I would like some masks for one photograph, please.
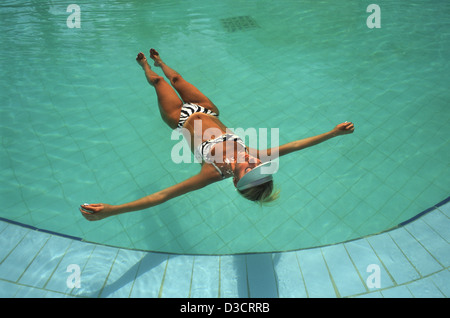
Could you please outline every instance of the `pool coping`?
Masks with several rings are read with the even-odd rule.
[[[270,253],[277,253],[297,251],[301,250],[319,248],[323,248],[323,247],[346,243],[391,231],[404,226],[410,223],[450,202],[450,196],[445,199],[430,207],[410,218],[394,226],[380,232],[370,234],[360,237],[338,242],[302,248],[276,251],[255,252],[245,253],[206,254],[196,253],[180,253],[160,251],[122,247],[95,242],[83,239],[83,238],[40,228],[34,226],[0,217],[0,221],[1,221],[30,229],[36,231],[45,233],[77,241],[93,244],[122,249],[136,251],[177,255],[219,256],[236,255],[261,254]]]
[[[24,236],[11,243],[10,251],[0,259],[0,298],[58,297],[96,297],[201,298],[291,298],[307,298],[386,297],[390,298],[437,297],[447,298],[450,294],[450,254],[446,224],[450,221],[450,197],[394,227],[380,233],[340,243],[291,251],[224,255],[193,255],[143,251],[113,247],[84,241],[78,238],[22,225],[18,222],[1,220],[5,227],[17,227],[25,232]],[[43,247],[30,236],[27,248],[21,251],[23,238],[38,233],[47,237],[59,237],[69,245],[76,242],[91,253],[95,248],[114,255],[113,261],[104,265],[108,268],[103,276],[93,279],[100,287],[97,294],[84,293],[74,288],[67,290],[48,283],[55,279],[56,267],[51,273],[45,286],[22,280]],[[388,283],[378,287],[368,287],[370,273],[368,265],[375,264]],[[7,265],[15,265],[14,257],[27,258],[23,269],[14,277]],[[122,276],[116,273],[116,265],[122,254],[127,256],[122,261],[126,265]],[[143,263],[156,258],[162,260],[158,266],[148,269]],[[153,280],[158,276],[158,287],[152,291],[148,290],[146,280]],[[235,274],[234,268],[240,268],[243,280],[228,279]],[[115,283],[127,275],[133,275],[122,287]],[[36,256],[25,256],[36,243]],[[57,260],[59,264],[67,256],[67,252]],[[211,272],[204,272],[203,268],[212,268]],[[115,281],[117,274],[121,278]],[[87,269],[86,264],[81,274]]]

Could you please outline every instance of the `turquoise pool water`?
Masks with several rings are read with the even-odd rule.
[[[147,1],[117,1],[77,1],[81,9],[81,28],[67,28],[67,3],[62,1],[3,1],[0,5],[1,115],[1,218],[107,245],[153,251],[196,254],[225,254],[282,251],[332,244],[387,230],[448,197],[450,175],[449,156],[449,19],[450,3],[442,1],[381,2],[381,29],[369,29],[366,24],[368,2],[302,1]],[[281,159],[275,180],[282,193],[279,201],[271,207],[261,208],[239,197],[229,179],[146,211],[132,213],[98,222],[87,222],[76,209],[83,202],[124,203],[157,191],[189,177],[199,170],[192,164],[174,164],[170,158],[171,149],[178,142],[170,139],[171,132],[159,117],[155,95],[135,61],[136,53],[157,48],[167,62],[198,87],[220,107],[222,121],[230,127],[280,128],[280,144],[321,133],[348,119],[357,125],[355,133]],[[223,20],[236,17],[250,17],[256,25],[228,30]]]

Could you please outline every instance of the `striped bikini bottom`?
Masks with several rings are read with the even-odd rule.
[[[218,117],[218,115],[214,112],[199,105],[191,103],[184,103],[181,109],[180,118],[178,123],[177,128],[182,128],[189,117],[195,113],[204,113],[213,116]]]

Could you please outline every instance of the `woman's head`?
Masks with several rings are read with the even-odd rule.
[[[238,189],[238,192],[245,198],[254,202],[258,202],[262,205],[273,201],[277,199],[279,195],[279,191],[274,191],[274,186],[273,179],[267,182],[247,189],[241,190]]]
[[[268,173],[264,173],[264,168],[268,170],[271,163],[262,164],[260,160],[250,156],[245,162],[236,164],[236,167],[234,173],[234,184],[240,194],[245,198],[252,201],[259,202],[262,206],[262,204],[274,201],[278,197],[279,191],[274,192],[274,184],[272,178],[272,174]],[[248,160],[253,159],[255,160]]]

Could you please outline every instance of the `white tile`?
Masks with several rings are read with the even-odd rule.
[[[94,244],[89,244],[77,241],[71,241],[71,244],[63,257],[61,258],[58,266],[47,283],[43,288],[53,291],[69,294],[74,288],[77,278],[81,278],[81,287],[83,284],[83,277],[79,275],[88,261],[91,254],[94,248]]]
[[[367,239],[383,264],[389,273],[393,278],[397,284],[402,284],[420,278],[419,274],[413,267],[390,237],[391,236],[384,234],[368,237]]]
[[[328,246],[321,249],[328,268],[332,276],[332,278],[341,297],[349,296],[364,293],[367,291],[365,286],[362,281],[357,271],[348,255],[346,250],[342,244]]]
[[[381,291],[381,294],[386,298],[411,298],[414,296],[413,295],[409,289],[404,285],[400,286],[399,286],[391,288],[384,290]]]
[[[0,265],[2,261],[3,262],[8,255],[20,242],[30,230],[30,229],[24,227],[18,226],[12,224],[8,224],[0,234],[0,246],[3,246],[0,250]]]
[[[98,245],[96,245],[86,264],[81,272],[81,288],[74,288],[72,291],[72,295],[94,298],[98,297],[103,289],[119,250],[117,248]]]
[[[182,298],[189,297],[190,293],[193,266],[194,256],[175,255],[171,255],[169,258],[163,284],[162,289],[161,297],[166,298],[177,298],[181,297]]]
[[[307,296],[302,274],[300,268],[297,257],[295,252],[288,252],[284,253],[273,253],[273,260],[275,272],[276,279],[280,298],[303,298]]]
[[[431,278],[435,285],[446,298],[450,297],[450,273],[449,269],[447,269],[442,271],[431,276]]]
[[[52,275],[71,243],[70,239],[65,238],[58,236],[51,236],[48,240],[20,279],[19,283],[41,288],[43,288],[46,283]]]
[[[245,298],[249,297],[248,291],[247,280],[247,275],[246,262],[245,255],[229,255],[225,256],[221,256],[220,267],[220,298]]]
[[[422,219],[419,219],[405,226],[405,228],[416,240],[420,242],[429,253],[433,255],[433,256],[442,266],[446,267],[450,266],[450,246],[448,242],[444,240],[441,236],[425,223]]]
[[[448,242],[450,242],[450,219],[446,215],[442,213],[438,210],[434,210],[434,211],[423,216],[422,220],[430,226],[436,232],[444,239]]]
[[[195,256],[193,273],[192,280],[191,292],[190,297],[195,298],[217,298],[219,295],[219,256]]]
[[[107,297],[116,298],[121,298],[130,297],[131,291],[136,279],[141,259],[147,254],[144,252],[120,249],[109,274],[108,279],[100,295],[103,298]]]
[[[247,262],[247,271],[249,288],[250,298],[271,298],[278,297],[278,293],[272,259],[271,254],[267,253],[268,254],[250,254],[246,256]]]
[[[0,265],[0,278],[2,278],[11,281],[17,281],[25,271],[30,264],[43,246],[50,237],[51,235],[35,231],[29,231],[25,237],[20,242],[8,256]]]
[[[445,296],[436,286],[433,282],[430,276],[426,278],[422,279],[411,283],[406,286],[410,290],[414,297],[419,298],[445,298]]]
[[[389,234],[416,269],[422,276],[426,276],[430,274],[438,271],[442,269],[442,266],[434,259],[430,253],[423,248],[419,241],[414,238],[403,228],[400,228],[393,231],[389,232]]]
[[[168,264],[168,261],[171,256],[164,254],[150,253],[146,253],[140,261],[138,265],[138,271],[132,288],[130,297],[141,297],[156,298],[160,296],[160,292],[163,286],[166,268]],[[180,265],[183,269],[186,266],[180,263]]]
[[[378,287],[374,285],[368,285],[367,280],[371,278],[370,275],[375,274],[375,270],[379,270],[380,288],[387,288],[393,286],[394,284],[392,280],[386,271],[383,265],[370,245],[366,239],[361,239],[350,242],[344,244],[344,245],[364,282],[367,288],[371,291]],[[371,279],[370,282],[375,284],[375,281]]]
[[[308,297],[315,298],[337,297],[337,293],[335,291],[328,271],[320,249],[310,249],[308,250],[297,251],[297,255],[302,273],[304,278],[307,293]]]

